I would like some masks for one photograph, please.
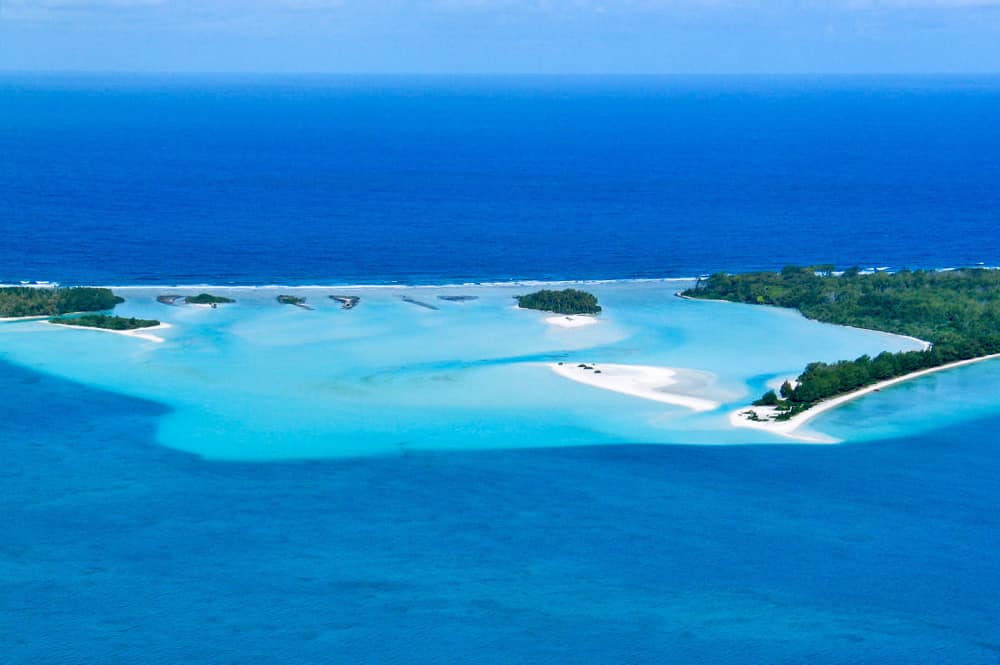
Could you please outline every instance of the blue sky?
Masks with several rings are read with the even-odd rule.
[[[0,0],[0,69],[13,70],[466,73],[827,73],[1000,72],[1000,0],[763,0],[744,2],[721,0]]]

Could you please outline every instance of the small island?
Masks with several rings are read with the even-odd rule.
[[[299,307],[308,310],[312,310],[312,308],[305,304],[306,302],[306,298],[289,295],[278,295],[276,299],[279,303]]]
[[[452,302],[467,302],[475,300],[479,298],[478,296],[466,295],[439,295],[438,298],[445,301]]]
[[[54,316],[78,312],[108,311],[125,300],[106,288],[80,287],[21,287],[0,287],[0,318],[10,318]]]
[[[361,297],[355,296],[331,295],[330,298],[342,304],[342,309],[348,310],[353,309],[359,302]]]
[[[415,299],[409,296],[400,296],[402,301],[430,310],[440,310],[437,306]]]
[[[187,304],[215,306],[219,304],[235,303],[235,300],[227,297],[217,296],[207,293],[202,293],[195,296],[188,296],[184,299]]]
[[[129,331],[162,326],[161,321],[149,319],[140,319],[133,317],[124,317],[98,314],[100,315],[87,315],[76,317],[56,317],[49,319],[50,323],[61,325],[74,326],[116,331]]]
[[[739,412],[745,421],[786,423],[822,403],[824,410],[860,395],[931,372],[994,357],[1000,353],[1000,271],[981,269],[941,271],[860,272],[856,267],[837,274],[831,265],[804,268],[791,266],[778,273],[764,272],[739,275],[715,274],[679,295],[685,297],[794,308],[810,319],[907,336],[924,342],[924,350],[882,354],[832,363],[814,362],[794,381],[785,381],[778,390],[769,390],[752,405],[756,407]]]
[[[532,309],[566,315],[597,314],[603,311],[595,295],[578,289],[569,288],[561,290],[541,290],[524,296],[515,296],[519,307],[526,309]]]

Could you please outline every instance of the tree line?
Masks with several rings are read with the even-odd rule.
[[[125,300],[114,295],[110,289],[89,287],[57,288],[22,287],[2,287],[0,291],[0,317],[49,316],[78,312],[87,312],[108,310]]]
[[[123,317],[99,314],[97,315],[87,315],[76,317],[58,317],[50,319],[50,323],[114,330],[132,330],[153,327],[160,325],[160,321],[133,317]]]
[[[562,290],[552,290],[546,289],[522,296],[516,296],[519,307],[552,312],[565,315],[586,314],[596,314],[603,311],[595,295],[578,289],[567,288]]]
[[[797,385],[787,384],[779,391],[770,391],[755,403],[776,406],[788,417],[822,400],[891,378],[953,362],[1000,352],[1000,271],[981,269],[945,271],[914,271],[863,273],[855,268],[836,274],[832,266],[797,267],[791,265],[780,272],[762,272],[734,275],[723,273],[713,275],[683,293],[689,297],[796,308],[809,318],[825,322],[853,326],[918,337],[933,344],[929,350],[879,354],[874,358],[867,356],[835,363],[811,363],[798,378]]]

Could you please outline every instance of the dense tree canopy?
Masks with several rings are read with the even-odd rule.
[[[854,326],[917,337],[932,343],[930,350],[880,354],[873,359],[867,356],[832,364],[812,362],[799,378],[797,385],[782,385],[780,401],[767,395],[757,402],[775,402],[790,415],[826,398],[894,377],[956,361],[1000,352],[1000,271],[977,269],[946,271],[909,271],[867,274],[852,268],[837,276],[831,265],[809,268],[787,267],[779,273],[715,274],[683,294],[689,297],[796,308],[809,318],[831,323]]]
[[[62,288],[14,287],[2,287],[0,291],[0,317],[50,316],[76,312],[86,312],[110,310],[118,303],[125,302],[122,298],[114,295],[110,289],[85,287]]]
[[[160,321],[156,320],[140,319],[133,317],[124,317],[104,315],[86,315],[78,317],[59,317],[50,319],[50,323],[115,330],[132,330],[153,327],[160,325]]]
[[[563,290],[543,290],[523,296],[516,296],[519,306],[523,308],[540,310],[569,315],[582,314],[598,314],[602,309],[594,295],[577,289],[568,288]]]
[[[202,293],[195,296],[187,296],[184,301],[189,304],[223,304],[236,302],[233,299],[221,296],[217,296],[207,293]]]

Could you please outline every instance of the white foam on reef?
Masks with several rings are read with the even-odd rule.
[[[187,289],[265,290],[282,289],[432,289],[486,287],[547,287],[585,285],[660,283],[687,283],[706,278],[708,274],[697,276],[633,278],[609,278],[542,280],[522,279],[411,284],[400,282],[368,283],[353,283],[333,282],[322,284],[219,284],[208,283],[174,284],[124,284],[116,285],[94,284],[66,284],[55,282],[39,281],[27,284],[15,283],[0,283],[0,288],[6,287],[27,286],[37,288],[47,288],[75,286],[85,286],[124,290]],[[981,262],[974,265],[960,267],[918,268],[932,272],[944,272],[966,269],[1000,270],[1000,266],[986,265]],[[895,273],[896,269],[884,266],[860,271],[862,275],[882,272]],[[835,276],[843,275],[843,271],[834,271]]]
[[[115,285],[86,285],[96,288],[108,288],[114,290],[187,290],[206,289],[255,291],[257,290],[292,289],[312,290],[337,288],[346,290],[361,289],[451,289],[485,287],[547,287],[581,285],[597,285],[663,283],[680,283],[695,282],[697,277],[664,277],[660,278],[592,279],[547,281],[537,280],[524,280],[448,283],[413,284],[397,283],[352,284],[348,283],[312,284],[150,284]]]

